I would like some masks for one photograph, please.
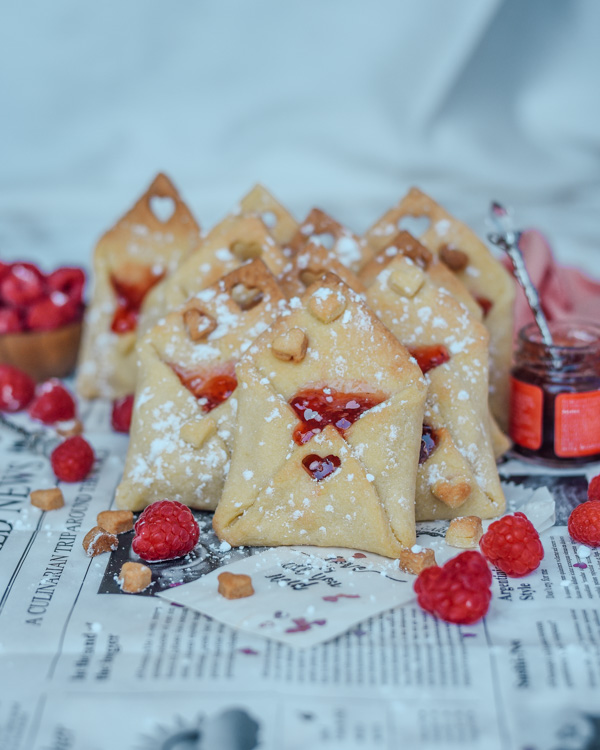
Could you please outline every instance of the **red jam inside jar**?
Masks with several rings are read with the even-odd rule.
[[[223,372],[208,374],[204,371],[194,371],[172,364],[171,367],[182,383],[199,401],[204,412],[208,413],[225,401],[230,397],[237,387],[237,380],[235,376],[233,364]]]
[[[600,460],[600,326],[594,323],[583,322],[549,323],[553,345],[545,345],[535,322],[521,329],[511,380],[510,435],[516,451],[525,457],[556,465],[574,465]]]
[[[338,392],[329,388],[322,389],[307,389],[300,392],[290,400],[290,404],[300,420],[300,424],[295,429],[293,435],[295,442],[300,445],[307,443],[312,437],[320,432],[328,425],[334,425],[342,435],[362,414],[382,402],[386,396],[369,393],[350,393]]]

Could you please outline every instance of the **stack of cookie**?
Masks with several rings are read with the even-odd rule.
[[[117,491],[117,506],[136,511],[166,496],[198,509],[215,510],[214,527],[219,537],[232,545],[304,544],[349,547],[400,558],[415,544],[415,521],[473,516],[491,518],[504,512],[504,500],[494,460],[509,447],[501,428],[506,417],[514,286],[509,275],[474,233],[416,188],[372,226],[362,239],[316,208],[301,225],[263,188],[257,185],[241,202],[239,207],[202,238],[190,213],[172,187],[176,211],[161,231],[143,229],[144,216],[130,217],[110,244],[104,237],[96,251],[96,291],[90,307],[79,376],[82,395],[117,397],[136,382],[131,436],[123,480]],[[428,226],[418,239],[404,229],[405,221],[425,216]]]

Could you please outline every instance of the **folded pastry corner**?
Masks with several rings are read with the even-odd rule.
[[[285,305],[285,300],[275,280],[261,260],[258,259],[229,273],[215,284],[194,296],[178,310],[170,313],[138,343],[139,373],[124,474],[116,494],[117,507],[136,511],[153,502],[167,497],[199,509],[214,509],[220,497],[226,471],[229,465],[231,441],[235,422],[237,383],[234,366],[254,340],[276,319]]]
[[[323,246],[341,265],[356,273],[363,264],[368,253],[368,246],[365,240],[359,237],[323,211],[317,208],[313,208],[299,227],[287,246],[288,253],[292,256],[302,252],[308,242]]]
[[[397,558],[415,543],[414,498],[426,388],[421,372],[406,350],[375,316],[360,297],[332,273],[312,284],[301,298],[292,299],[289,313],[283,315],[258,339],[238,365],[238,409],[230,470],[212,523],[219,537],[233,545],[293,545],[344,546]]]
[[[489,519],[504,511],[505,503],[496,467],[491,419],[488,402],[488,332],[447,289],[437,286],[435,267],[442,263],[431,254],[423,260],[410,255],[392,254],[379,264],[379,274],[367,291],[367,301],[380,318],[414,356],[424,375],[428,387],[417,482],[416,505],[416,520],[448,519],[469,514]],[[412,238],[412,246],[420,243]]]
[[[415,224],[418,238],[428,249],[435,253],[462,282],[479,305],[483,314],[483,321],[490,334],[490,404],[495,417],[502,428],[507,429],[509,390],[509,374],[511,365],[515,285],[509,273],[471,229],[450,214],[430,197],[417,188],[412,188],[399,203],[384,214],[364,235],[374,255],[387,246],[400,229],[410,229],[410,225]]]
[[[159,173],[148,189],[130,210],[98,242],[93,255],[93,294],[86,313],[83,337],[78,364],[77,389],[82,396],[88,398],[102,397],[116,398],[133,392],[135,385],[135,341],[139,313],[147,293],[165,277],[171,274],[200,241],[200,230],[196,221],[169,178]]]
[[[261,219],[255,216],[231,216],[227,217],[211,230],[198,247],[179,267],[176,271],[150,291],[141,311],[138,336],[142,336],[154,326],[165,314],[178,308],[194,294],[214,283],[225,274],[259,257],[276,277],[285,268],[286,260],[280,248]]]
[[[254,216],[260,218],[265,225],[276,242],[283,247],[289,242],[298,229],[298,223],[289,211],[261,184],[256,184],[240,201],[238,213],[243,216]]]

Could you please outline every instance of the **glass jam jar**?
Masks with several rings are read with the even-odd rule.
[[[516,451],[525,457],[557,465],[574,465],[600,460],[600,325],[590,322],[571,322],[552,322],[549,325],[554,344],[549,346],[544,343],[537,325],[533,322],[521,329],[511,380],[511,395],[509,432]]]

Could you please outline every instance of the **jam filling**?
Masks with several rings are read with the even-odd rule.
[[[475,296],[476,301],[480,307],[483,313],[483,317],[486,318],[490,311],[493,306],[493,302],[487,298],[482,296]]]
[[[300,421],[293,434],[295,442],[300,445],[305,444],[328,425],[333,425],[342,434],[364,413],[382,402],[386,396],[369,393],[348,393],[338,392],[329,388],[322,389],[309,389],[302,391],[291,399],[290,404]]]
[[[425,463],[433,453],[437,447],[439,440],[437,432],[435,429],[428,425],[424,424],[422,433],[419,460],[419,464]]]
[[[137,322],[142,302],[147,294],[164,276],[164,271],[157,273],[150,268],[142,268],[135,271],[131,280],[112,274],[110,280],[117,299],[117,307],[114,314],[111,326],[111,330],[116,333],[124,333],[134,331],[137,327]]]
[[[439,344],[435,345],[425,346],[409,348],[409,352],[417,361],[420,368],[424,374],[433,369],[449,361],[450,359],[450,354],[445,346]]]
[[[207,377],[206,371],[193,371],[171,364],[170,366],[177,375],[182,383],[200,402],[204,412],[208,413],[225,401],[230,397],[237,387],[237,380],[234,374],[233,366],[227,370]]]
[[[302,463],[305,469],[311,476],[315,480],[319,481],[325,478],[334,472],[341,464],[339,457],[331,454],[324,457],[319,456],[316,454],[309,454],[303,459]]]

